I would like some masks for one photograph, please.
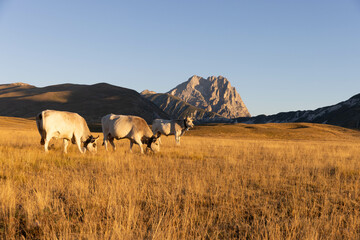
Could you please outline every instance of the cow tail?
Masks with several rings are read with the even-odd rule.
[[[45,144],[46,132],[44,129],[44,111],[43,111],[37,115],[36,118],[36,122],[38,130],[41,136],[41,142],[40,140],[41,145],[44,145]]]

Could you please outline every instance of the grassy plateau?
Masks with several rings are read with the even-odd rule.
[[[133,147],[134,153],[129,153],[129,140],[116,141],[117,150],[107,152],[100,143],[97,155],[79,153],[75,145],[69,146],[66,156],[62,151],[62,140],[53,140],[54,148],[49,153],[45,153],[34,121],[12,118],[0,117],[0,239],[7,239],[360,239],[360,132],[333,126],[303,123],[251,125],[242,124],[197,126],[182,137],[180,146],[175,146],[174,136],[162,137],[161,153],[140,155],[138,145]]]

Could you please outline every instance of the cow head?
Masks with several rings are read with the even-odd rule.
[[[191,117],[188,117],[188,116],[184,119],[184,123],[186,130],[190,130],[189,129],[194,127],[193,120],[195,120]]]
[[[99,136],[97,137],[96,138],[91,135],[89,135],[87,139],[84,143],[85,150],[86,148],[89,152],[94,153],[98,152],[97,151],[97,141],[99,138]]]
[[[147,145],[147,149],[153,150],[151,151],[155,153],[160,151],[160,145],[159,140],[160,134],[158,133],[154,135],[148,140]]]

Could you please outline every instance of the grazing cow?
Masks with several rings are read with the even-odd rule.
[[[186,117],[186,119],[182,120],[173,120],[155,119],[152,124],[152,130],[154,134],[159,134],[159,136],[162,134],[167,135],[165,136],[171,135],[175,135],[176,144],[180,146],[180,138],[185,132],[186,131],[193,127],[194,127],[193,120],[191,117]]]
[[[140,117],[127,115],[122,115],[108,114],[101,119],[102,125],[102,129],[104,138],[103,143],[107,151],[107,141],[109,141],[115,151],[116,149],[113,139],[117,139],[117,140],[126,138],[130,140],[130,152],[132,152],[132,147],[134,143],[138,144],[140,148],[141,153],[143,154],[143,149],[142,144],[147,144],[147,148],[155,152],[159,152],[160,148],[158,140],[158,136],[153,135],[152,131],[144,119]]]
[[[86,149],[93,153],[97,153],[97,148],[96,143],[99,137],[94,138],[91,134],[85,119],[76,113],[68,112],[64,111],[48,110],[44,110],[36,116],[36,122],[38,130],[41,136],[40,144],[45,146],[45,152],[48,152],[48,148],[49,142],[52,138],[58,139],[59,138],[63,139],[64,147],[64,152],[67,153],[68,142],[70,139],[73,144],[77,144],[78,149],[81,153],[85,153]]]

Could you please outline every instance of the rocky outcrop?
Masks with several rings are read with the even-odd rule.
[[[156,94],[156,92],[155,91],[151,91],[147,89],[145,90],[143,90],[140,94],[144,96],[144,95],[151,94]]]
[[[196,107],[201,108],[205,110],[210,112],[214,112],[222,116],[227,118],[246,117],[251,117],[249,112],[235,88],[231,86],[230,82],[225,78],[221,76],[217,77],[208,77],[207,79],[194,75],[187,81],[179,85],[173,89],[168,92],[168,93],[177,97]]]
[[[150,91],[146,90],[142,92],[141,91],[141,95],[149,100],[150,100],[173,119],[183,119],[187,116],[192,116],[196,119],[203,119],[222,118],[218,113],[210,112],[200,108],[192,106],[192,105],[179,98],[167,93],[157,93]]]

